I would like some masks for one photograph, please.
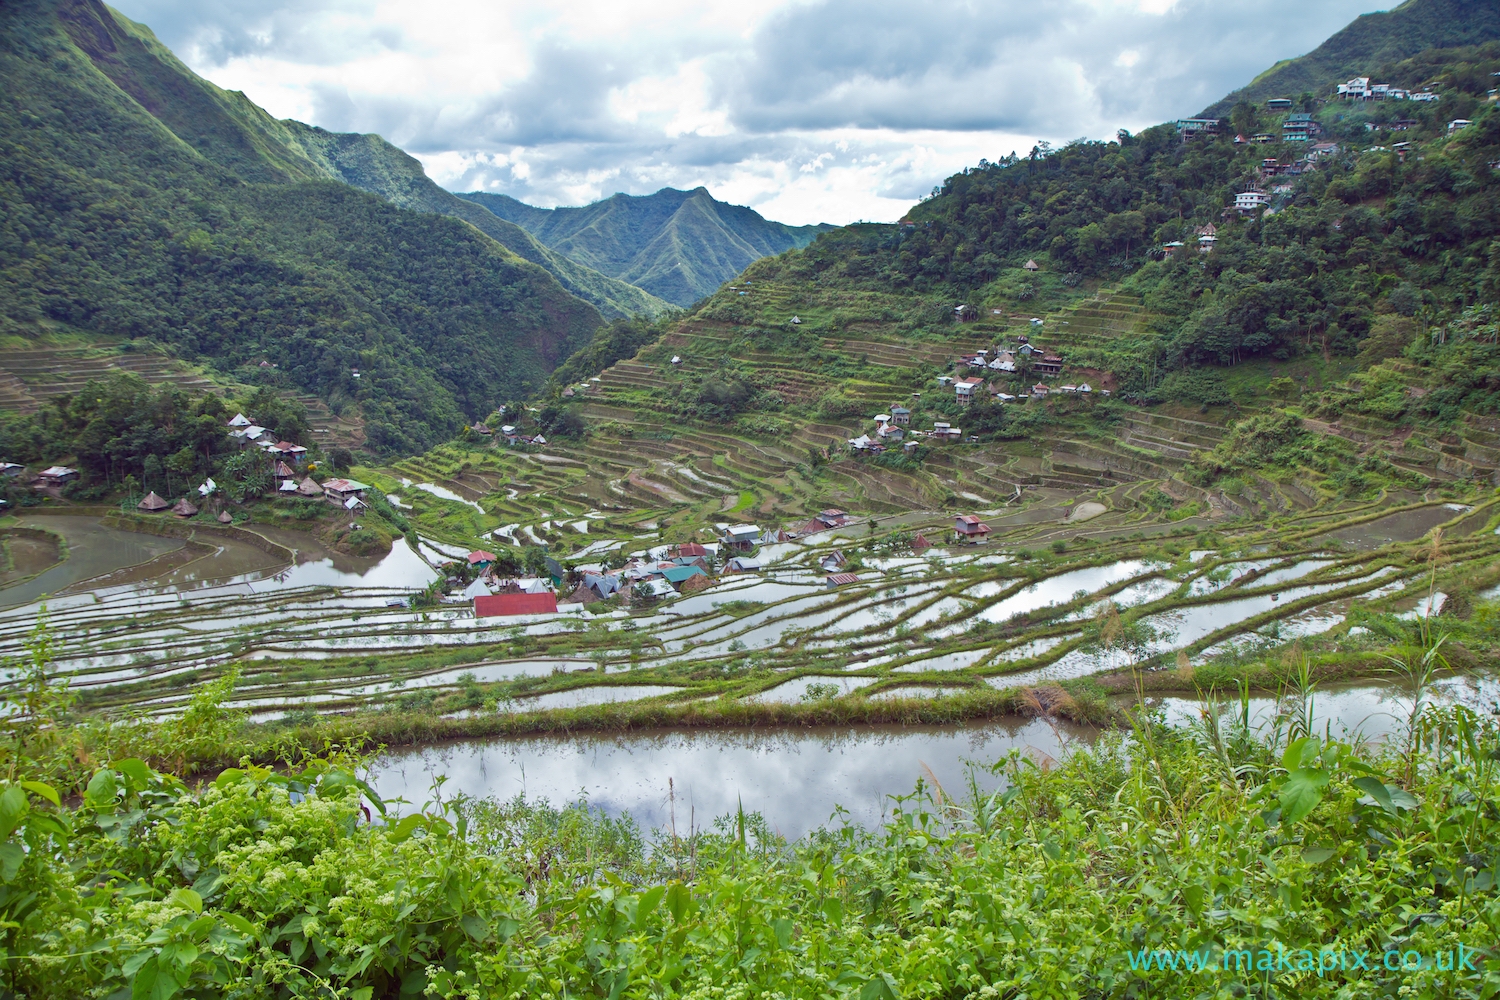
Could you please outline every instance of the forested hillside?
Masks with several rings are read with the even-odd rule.
[[[758,258],[805,246],[829,225],[793,227],[765,219],[752,209],[718,202],[702,187],[687,192],[666,188],[649,196],[618,195],[582,208],[539,209],[503,195],[476,192],[461,196],[528,230],[549,247],[594,270],[624,280],[676,305],[687,306],[707,296]]]
[[[1330,80],[1342,80],[1359,75],[1385,75],[1385,67],[1429,49],[1476,45],[1500,38],[1500,6],[1489,0],[1408,0],[1392,10],[1363,15],[1304,56],[1282,61],[1204,112],[1205,116],[1225,116],[1238,101],[1262,101],[1268,98],[1296,98],[1307,92],[1321,92]]]
[[[1500,256],[1492,248],[1500,223],[1500,116],[1482,89],[1500,69],[1500,46],[1432,51],[1392,69],[1397,78],[1413,72],[1438,82],[1441,101],[1319,105],[1323,143],[1280,141],[1283,115],[1239,103],[1219,134],[1186,138],[1168,124],[1106,142],[1080,142],[966,170],[913,210],[909,226],[855,226],[824,235],[809,249],[758,264],[750,276],[798,278],[825,285],[937,292],[980,306],[1025,303],[1049,282],[1074,285],[1087,280],[1128,280],[1156,316],[1153,339],[1123,342],[1094,362],[1120,373],[1127,387],[1144,393],[1149,377],[1196,365],[1228,366],[1255,357],[1284,359],[1310,351],[1354,356],[1380,315],[1454,314],[1481,301],[1493,301],[1500,278]],[[1239,191],[1264,190],[1270,210],[1246,213],[1226,209]],[[1269,135],[1267,143],[1236,141],[1236,135]],[[1040,264],[1036,275],[1021,268],[1032,257]],[[1211,225],[1215,234],[1200,245],[1198,235]],[[1448,129],[1455,118],[1473,123]]]
[[[0,333],[24,340],[50,331],[147,338],[169,345],[184,356],[205,358],[245,382],[282,382],[364,410],[369,446],[384,451],[413,450],[443,439],[469,418],[533,387],[599,327],[600,313],[562,288],[553,277],[460,221],[398,208],[330,179],[289,139],[293,131],[237,94],[226,94],[187,71],[149,33],[93,0],[29,0],[7,6],[0,28],[0,204]]]
[[[548,270],[567,290],[598,307],[606,317],[655,316],[670,308],[670,304],[626,281],[607,276],[545,246],[522,227],[499,218],[482,205],[450,193],[427,177],[420,162],[377,135],[336,133],[290,121],[279,123],[291,133],[291,140],[332,177],[381,197],[396,206],[460,218],[519,256]]]

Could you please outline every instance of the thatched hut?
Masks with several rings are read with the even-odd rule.
[[[152,490],[138,504],[138,509],[148,512],[154,513],[163,511],[168,509],[172,506]]]
[[[199,509],[184,497],[177,502],[171,509],[172,514],[182,517],[192,517],[198,513]]]

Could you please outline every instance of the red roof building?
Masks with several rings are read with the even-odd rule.
[[[514,593],[474,597],[475,618],[511,616],[532,614],[555,613],[558,609],[556,595],[550,592],[538,594]]]
[[[689,542],[677,546],[676,553],[677,557],[707,557],[708,551],[702,544]]]
[[[859,582],[858,575],[851,573],[838,573],[827,575],[826,580],[827,586],[831,587],[835,587]]]
[[[956,535],[961,538],[975,539],[984,537],[989,534],[991,530],[989,526],[981,522],[977,515],[960,515],[955,520],[954,530]]]
[[[476,550],[468,554],[467,560],[470,565],[476,565],[492,563],[496,561],[496,556],[492,553],[481,550]]]

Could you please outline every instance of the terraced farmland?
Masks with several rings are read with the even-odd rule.
[[[725,705],[777,700],[788,684],[837,682],[843,699],[879,699],[914,687],[999,690],[1093,679],[1108,687],[1127,668],[1171,671],[1183,657],[1205,665],[1300,638],[1311,649],[1333,646],[1357,662],[1363,642],[1345,620],[1356,603],[1366,612],[1408,608],[1435,587],[1490,588],[1500,582],[1500,501],[1462,510],[1432,502],[1350,504],[1288,513],[1269,526],[1207,536],[1200,525],[1154,523],[1129,510],[1115,508],[1076,524],[1063,497],[1048,506],[993,514],[991,543],[912,552],[888,534],[895,527],[946,538],[945,520],[891,519],[762,548],[766,572],[729,577],[709,590],[645,609],[568,606],[559,615],[477,620],[465,604],[421,613],[387,606],[431,578],[410,553],[396,552],[367,579],[388,579],[395,565],[406,566],[404,583],[318,582],[317,569],[233,581],[185,593],[132,586],[52,600],[48,614],[61,643],[56,666],[89,707],[176,713],[201,682],[236,671],[235,704],[260,717],[421,705],[516,714],[576,704],[631,702],[682,706],[709,697]],[[38,609],[33,605],[0,613],[0,655],[18,652]],[[856,582],[830,589],[817,563],[836,548],[852,555]],[[1444,528],[1447,565],[1435,578],[1421,559],[1431,527]],[[1395,527],[1398,538],[1379,544],[1350,544],[1345,536]],[[625,551],[643,551],[656,541],[617,541]]]

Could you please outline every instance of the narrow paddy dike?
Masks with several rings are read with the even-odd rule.
[[[1315,657],[1332,678],[1372,676],[1382,668],[1375,645],[1348,633],[1351,607],[1405,612],[1428,595],[1432,528],[1447,530],[1438,582],[1461,574],[1472,589],[1500,584],[1495,503],[1460,509],[1411,497],[1407,502],[1316,508],[1263,524],[1230,525],[1212,534],[1181,524],[1128,536],[1056,538],[1058,520],[987,514],[996,529],[988,543],[909,551],[897,536],[865,524],[763,548],[761,573],[730,576],[708,590],[643,609],[566,605],[559,614],[476,620],[466,603],[417,612],[396,604],[431,581],[456,545],[423,540],[417,551],[400,539],[388,555],[359,564],[334,559],[287,531],[267,539],[299,560],[250,570],[216,552],[176,566],[169,557],[183,542],[95,522],[77,537],[140,544],[138,564],[92,575],[103,586],[46,599],[60,674],[89,708],[120,714],[177,715],[202,683],[236,673],[232,704],[260,721],[323,717],[373,732],[394,719],[428,718],[416,740],[508,733],[688,726],[947,722],[1000,716],[1027,709],[1027,689],[1045,685],[1121,691],[1124,677],[1145,677],[1152,691],[1193,688],[1177,674],[1182,661],[1210,667],[1301,640],[1330,650]],[[39,595],[0,609],[0,656],[20,654],[42,607]],[[818,562],[837,547],[850,556],[857,582],[830,588]],[[588,521],[591,544],[626,553],[653,547],[652,539],[610,537],[602,521]],[[914,514],[891,528],[946,540],[950,519]]]

